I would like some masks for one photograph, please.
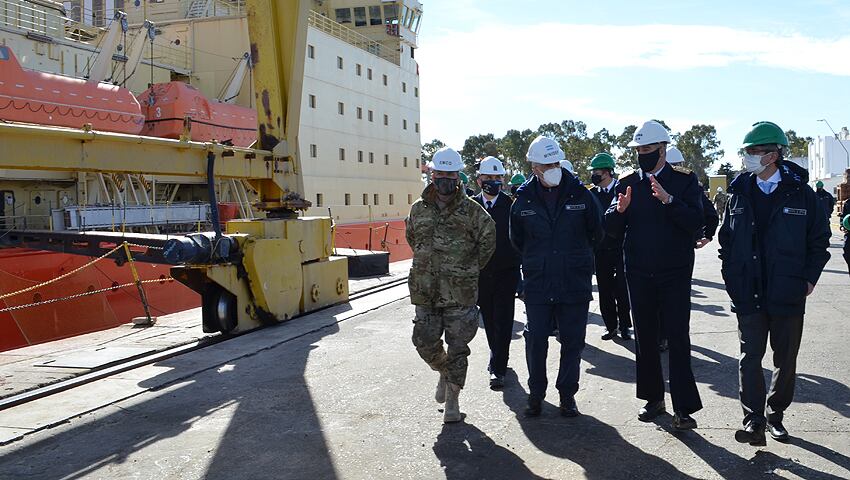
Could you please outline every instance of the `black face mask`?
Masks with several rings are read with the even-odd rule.
[[[438,178],[433,180],[433,182],[437,191],[440,195],[447,196],[453,194],[457,190],[458,186],[458,180],[450,178]]]
[[[660,157],[660,147],[652,152],[644,154],[638,154],[638,160],[640,169],[645,173],[648,174],[654,171]]]
[[[591,177],[591,181],[594,185],[598,185],[603,182],[603,178],[601,174],[592,174]]]
[[[491,196],[497,195],[501,190],[502,182],[498,180],[488,180],[482,182],[482,190],[487,194]]]

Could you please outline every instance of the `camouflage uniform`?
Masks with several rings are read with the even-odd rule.
[[[718,192],[714,197],[713,203],[716,210],[721,220],[723,215],[725,211],[726,204],[728,200],[728,195],[724,192]]]
[[[465,382],[469,351],[468,344],[477,332],[479,314],[476,306],[479,271],[487,264],[495,249],[495,223],[486,211],[459,188],[456,194],[444,208],[439,208],[436,202],[436,191],[432,184],[424,190],[421,198],[413,204],[406,222],[406,238],[413,251],[413,262],[408,280],[411,301],[416,307],[412,340],[419,354],[433,370],[445,374],[448,382],[462,387]],[[442,338],[444,332],[448,350],[444,350]]]

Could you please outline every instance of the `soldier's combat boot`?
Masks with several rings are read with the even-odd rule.
[[[459,407],[459,395],[461,387],[455,384],[447,383],[446,392],[446,402],[444,410],[444,423],[452,423],[459,422],[463,419]]]
[[[446,378],[444,374],[440,374],[439,380],[436,388],[435,395],[435,401],[439,403],[446,403]]]

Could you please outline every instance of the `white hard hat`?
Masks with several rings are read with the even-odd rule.
[[[541,164],[551,164],[558,163],[565,158],[564,154],[559,145],[556,141],[548,137],[542,136],[538,136],[530,145],[526,156],[528,161]]]
[[[490,156],[488,156],[481,161],[479,165],[478,174],[495,175],[504,175],[506,172],[504,167],[501,161],[497,158]]]
[[[575,171],[573,165],[569,160],[565,159],[560,161],[560,165],[563,169],[564,168],[574,175],[575,175]]]
[[[723,192],[723,188],[719,186],[718,186],[716,191],[718,192],[716,193],[721,193]]]
[[[632,140],[628,145],[628,147],[634,147],[648,145],[663,142],[670,143],[671,140],[668,132],[666,128],[658,122],[654,121],[646,121],[641,127],[637,129]]]
[[[443,147],[434,153],[432,160],[429,164],[429,167],[433,170],[451,172],[457,172],[463,169],[463,162],[458,152],[448,147]]]
[[[678,148],[674,147],[669,147],[666,152],[666,162],[672,165],[679,164],[684,162],[684,158],[681,152]]]

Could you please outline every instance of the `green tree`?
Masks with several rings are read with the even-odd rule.
[[[785,132],[789,142],[790,157],[808,157],[808,147],[813,140],[812,137],[799,137],[794,130],[789,130]]]
[[[739,172],[732,166],[732,164],[727,162],[720,165],[717,171],[717,175],[725,175],[727,180],[727,185],[731,184],[732,181]]]
[[[511,174],[518,173],[522,173],[527,176],[530,174],[530,165],[526,159],[526,153],[531,142],[536,138],[537,134],[528,128],[522,131],[513,129],[507,132],[504,137],[499,140],[499,146],[504,158],[506,170]]]
[[[421,152],[421,157],[422,165],[426,165],[432,160],[434,153],[440,149],[446,146],[442,141],[438,139],[431,140],[432,141],[422,145]]]
[[[487,134],[470,136],[464,143],[462,150],[460,153],[465,165],[465,170],[468,175],[472,174],[477,171],[476,165],[480,159],[486,156],[485,144],[497,141],[492,133]]]
[[[681,152],[685,160],[685,166],[694,171],[703,185],[708,185],[708,177],[707,173],[711,168],[714,162],[722,158],[725,152],[720,148],[720,143],[717,137],[715,127],[711,125],[695,125],[677,137],[676,146]]]
[[[638,169],[637,155],[632,147],[628,147],[628,143],[631,142],[638,127],[634,125],[628,125],[620,135],[615,137],[614,144],[621,153],[617,156],[618,164],[618,171],[624,171],[628,169]]]

